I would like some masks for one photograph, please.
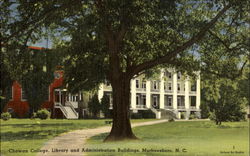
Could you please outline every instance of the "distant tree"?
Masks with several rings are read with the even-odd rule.
[[[88,107],[90,112],[94,118],[97,118],[99,113],[100,113],[101,107],[97,94],[94,94],[94,95],[90,100],[88,104]]]
[[[239,121],[244,119],[245,117],[245,111],[243,106],[247,105],[246,104],[246,100],[240,96],[239,91],[237,87],[237,82],[227,79],[221,79],[216,81],[208,83],[211,87],[207,87],[206,93],[205,100],[208,104],[210,111],[210,118],[215,121],[215,123],[219,125],[223,122],[228,121]]]
[[[238,82],[238,92],[242,98],[243,98],[248,101],[246,104],[246,106],[250,104],[250,97],[249,99],[250,95],[250,64],[248,64],[247,69],[246,67],[242,77]],[[249,59],[250,61],[250,57],[249,55]]]
[[[105,118],[107,118],[111,117],[110,111],[109,106],[110,108],[110,99],[109,98],[105,93],[101,100],[101,110],[104,114]]]
[[[24,89],[30,108],[30,115],[34,112],[35,112],[40,108],[42,103],[49,99],[49,85],[53,82],[54,78],[54,74],[56,67],[60,62],[60,58],[58,54],[54,51],[48,49],[36,50],[27,48],[26,52],[29,57],[25,60],[27,61],[27,65],[29,65],[29,68],[26,68],[26,70],[22,75],[21,79],[18,81],[22,84],[22,89]]]

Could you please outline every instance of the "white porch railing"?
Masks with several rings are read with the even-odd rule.
[[[177,106],[178,109],[185,109],[185,106]]]
[[[136,105],[136,108],[146,108],[146,105]]]

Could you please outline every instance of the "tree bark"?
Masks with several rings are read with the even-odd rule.
[[[111,141],[128,140],[137,139],[137,137],[133,134],[130,122],[129,112],[130,106],[130,78],[126,78],[125,76],[122,76],[117,79],[112,81],[111,80],[111,84],[113,89],[113,121],[112,128],[110,134],[106,137],[104,141]]]

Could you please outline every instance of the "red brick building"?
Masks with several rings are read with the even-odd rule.
[[[46,93],[48,98],[42,103],[41,104],[41,108],[45,108],[49,110],[50,111],[53,118],[60,118],[69,117],[69,113],[64,110],[68,109],[70,111],[71,111],[68,107],[71,107],[73,112],[74,107],[72,107],[70,102],[67,102],[68,108],[65,106],[66,102],[66,97],[67,92],[63,91],[63,70],[61,70],[61,66],[58,66],[56,71],[54,73],[54,78],[53,82],[49,85],[47,90],[48,92]],[[16,117],[27,117],[30,113],[30,108],[29,101],[27,101],[26,94],[24,90],[22,88],[21,84],[16,81],[15,80],[10,88],[10,89],[9,93],[10,99],[5,106],[3,110],[5,112],[7,111],[11,113]],[[40,59],[41,56],[48,56],[47,52],[48,52],[45,48],[39,47],[29,46],[27,52],[30,52],[31,56],[31,57]],[[46,66],[46,62],[43,62],[45,63],[38,66],[36,63],[36,68],[39,69],[47,68]],[[43,55],[36,55],[40,53],[45,54]],[[32,68],[34,68],[35,64],[34,67],[32,64]]]
[[[11,96],[9,101],[6,106],[5,105],[4,111],[14,112],[17,117],[26,117],[29,112],[29,104],[25,96],[25,93],[20,84],[16,81],[14,81],[12,86],[11,89]],[[51,111],[53,116],[55,117],[60,116],[62,116],[62,112],[61,114],[60,111],[56,111],[57,113],[54,112],[54,102],[57,97],[55,97],[55,92],[53,91],[57,88],[60,88],[63,84],[63,72],[62,70],[58,70],[54,72],[55,77],[54,80],[50,85],[48,88],[48,100],[44,101],[44,102],[41,106],[41,108],[45,108]]]

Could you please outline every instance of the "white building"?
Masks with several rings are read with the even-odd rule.
[[[165,118],[174,117],[179,119],[182,118],[189,119],[190,114],[194,114],[200,118],[200,76],[198,75],[196,81],[192,81],[187,77],[180,74],[182,73],[177,73],[170,69],[166,70],[162,69],[160,75],[158,79],[148,79],[147,81],[143,75],[131,80],[131,108],[130,108],[133,112],[137,112],[139,110],[145,110],[150,109],[156,114],[156,118]],[[98,96],[100,101],[104,94],[108,95],[110,98],[111,110],[112,108],[112,88],[110,84],[102,84],[99,89]]]

